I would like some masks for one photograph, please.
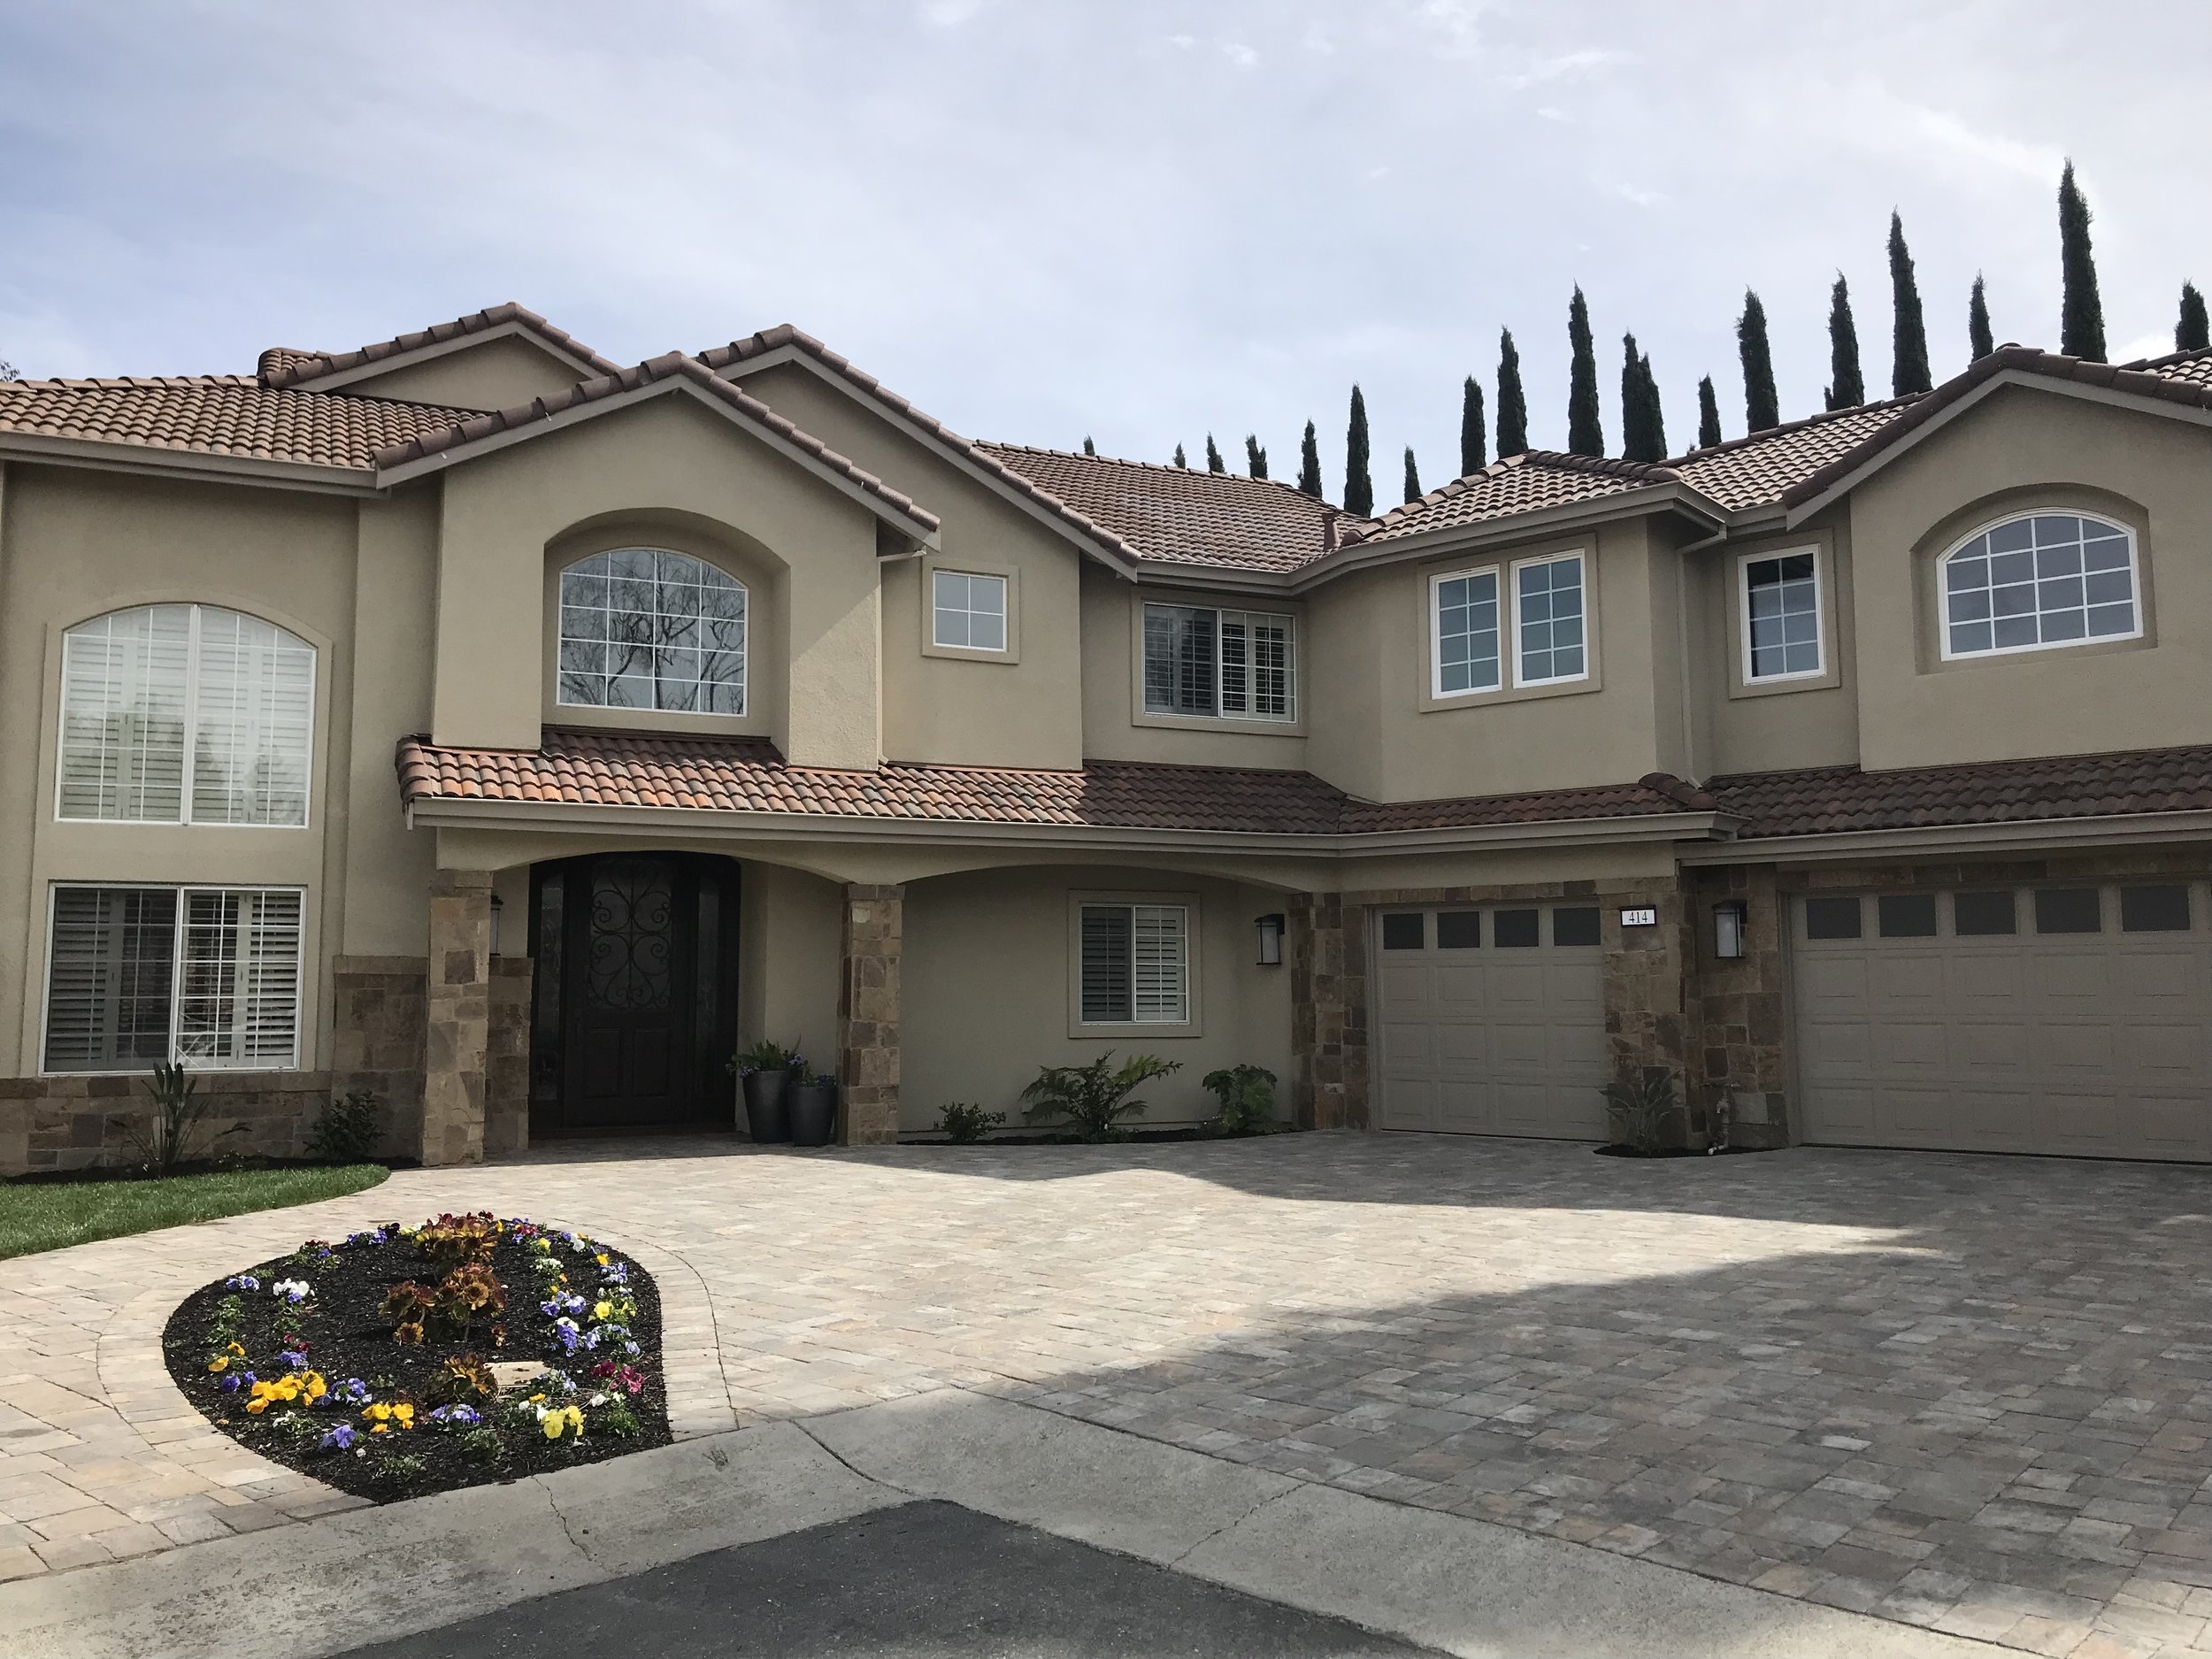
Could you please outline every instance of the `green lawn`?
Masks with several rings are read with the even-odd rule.
[[[291,1206],[353,1194],[383,1182],[389,1171],[380,1164],[360,1164],[338,1167],[276,1169],[192,1175],[157,1179],[0,1185],[0,1259],[246,1212]]]

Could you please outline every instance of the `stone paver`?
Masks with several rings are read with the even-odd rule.
[[[572,1146],[479,1168],[407,1172],[358,1197],[0,1263],[0,1578],[304,1519],[345,1500],[204,1430],[161,1372],[157,1338],[166,1314],[189,1288],[309,1235],[445,1208],[488,1207],[578,1225],[636,1249],[664,1286],[680,1432],[823,1412],[954,1385],[994,1394],[1305,1479],[1493,1521],[1790,1595],[2054,1655],[2188,1655],[2212,1643],[2212,1179],[2188,1167],[1816,1150],[1644,1164],[1540,1143],[1331,1134],[1169,1147],[761,1154],[718,1142]]]

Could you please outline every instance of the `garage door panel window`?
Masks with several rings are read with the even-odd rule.
[[[1807,898],[1804,908],[1807,937],[1815,940],[1855,940],[1862,936],[1863,925],[1860,901],[1855,897],[1819,896]]]
[[[1383,949],[1386,950],[1421,950],[1426,949],[1426,916],[1425,912],[1385,914],[1381,926]]]
[[[1584,947],[1600,944],[1600,910],[1595,906],[1567,906],[1556,908],[1552,911],[1553,943],[1559,947]]]
[[[1437,916],[1437,945],[1442,949],[1469,949],[1480,948],[1481,941],[1481,917],[1479,911],[1441,911]]]
[[[1947,658],[1986,656],[2141,636],[2135,534],[2122,525],[2092,516],[2048,512],[2021,515],[1981,531],[1945,556],[1939,565],[1943,614],[1943,655]]]
[[[2077,933],[2094,933],[2101,931],[2101,895],[2097,888],[2039,889],[2034,893],[2034,910],[2038,934]]]
[[[1932,938],[1938,933],[1936,897],[1931,894],[1879,895],[1877,906],[1879,934],[1885,938]]]
[[[2166,885],[2122,888],[2120,895],[2121,926],[2123,932],[2187,932],[2191,926],[2190,893],[2187,886]]]
[[[1493,938],[1497,948],[1532,948],[1540,945],[1540,912],[1532,909],[1497,910],[1493,917]]]
[[[2016,927],[2015,895],[2010,891],[1959,892],[1953,896],[1954,930],[1959,936],[1997,936],[2016,934]]]

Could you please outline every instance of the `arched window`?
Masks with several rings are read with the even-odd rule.
[[[595,555],[568,567],[561,575],[557,702],[566,705],[736,715],[746,713],[747,591],[741,584],[696,557],[664,549],[625,549]]]
[[[1983,529],[1946,556],[1939,565],[1944,608],[1943,656],[1948,658],[1997,654],[2140,636],[2135,535],[2122,525],[2084,514],[2039,512],[2019,515]]]
[[[72,627],[65,635],[57,814],[62,820],[298,826],[307,822],[316,650],[306,641],[273,624],[230,610],[194,604],[159,604],[112,612]]]

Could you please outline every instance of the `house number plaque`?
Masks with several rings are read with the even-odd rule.
[[[1624,908],[1620,912],[1620,923],[1623,927],[1643,927],[1656,926],[1657,918],[1655,908]]]

